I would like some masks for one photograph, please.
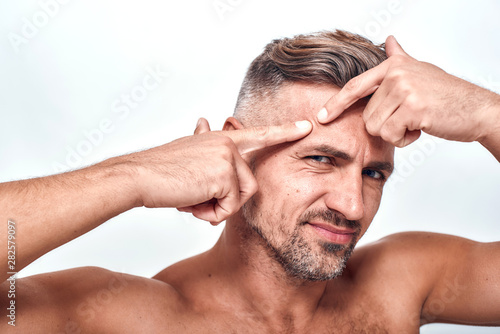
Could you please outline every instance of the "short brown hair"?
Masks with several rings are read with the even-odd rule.
[[[352,78],[377,65],[386,59],[385,48],[384,44],[376,45],[369,40],[359,35],[340,30],[334,31],[325,31],[304,35],[298,35],[292,38],[277,39],[268,44],[260,55],[251,63],[241,88],[235,110],[235,116],[244,124],[257,117],[260,107],[276,94],[279,89],[286,83],[301,82],[323,84],[331,84],[342,87]]]

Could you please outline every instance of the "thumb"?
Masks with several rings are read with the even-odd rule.
[[[194,132],[195,135],[201,134],[206,132],[210,132],[211,130],[208,121],[204,118],[200,118],[198,121],[196,128]]]
[[[391,35],[387,37],[385,44],[386,53],[388,57],[390,57],[396,55],[402,55],[409,56],[403,49],[394,36]]]

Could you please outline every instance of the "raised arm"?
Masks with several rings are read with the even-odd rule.
[[[431,64],[417,61],[406,53],[391,35],[386,42],[386,51],[389,58],[381,64],[350,80],[341,91],[330,99],[318,115],[319,122],[326,123],[333,120],[352,104],[361,98],[373,94],[363,114],[367,130],[372,135],[379,136],[399,147],[405,146],[416,140],[422,131],[444,139],[467,142],[478,141],[485,147],[500,161],[500,96],[494,93],[451,75]]]
[[[111,159],[94,166],[77,171],[47,177],[11,182],[0,184],[0,219],[2,227],[0,231],[0,249],[7,249],[7,242],[10,241],[9,246],[15,245],[15,263],[11,262],[7,265],[7,251],[1,251],[1,264],[3,279],[7,279],[7,272],[16,272],[47,252],[85,233],[101,224],[112,217],[141,204],[135,192],[133,171],[124,164],[119,163],[120,159]],[[16,233],[11,233],[12,237],[8,240],[8,224]]]
[[[393,37],[388,37],[386,44],[386,50],[389,57],[385,62],[353,79],[336,95],[332,97],[318,115],[318,120],[323,123],[330,122],[358,99],[373,94],[362,115],[368,132],[400,147],[408,145],[417,139],[422,131],[441,138],[458,141],[478,141],[500,161],[500,96],[492,92],[450,75],[433,65],[417,61],[405,53]],[[485,325],[500,325],[500,242],[482,243],[462,238],[426,233],[403,233],[384,239],[390,247],[390,254],[398,259],[396,267],[403,268],[414,282],[415,289],[419,292],[423,304],[420,309],[422,323],[439,322]]]
[[[241,155],[264,147],[298,139],[308,134],[313,126],[307,122],[303,128],[294,124],[232,131],[208,132],[208,123],[203,120],[196,131],[196,135],[182,138],[165,145],[144,151],[110,159],[82,170],[46,177],[0,184],[0,220],[3,226],[0,230],[0,248],[6,250],[8,242],[8,224],[16,227],[15,239],[11,237],[10,244],[15,243],[16,254],[14,267],[7,266],[9,260],[7,251],[0,252],[3,281],[10,276],[7,272],[17,272],[34,260],[53,249],[87,232],[113,217],[134,207],[173,207],[192,212],[199,218],[216,223],[220,222],[238,210],[253,194],[258,187],[248,166]]]

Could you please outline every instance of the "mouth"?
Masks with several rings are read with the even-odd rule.
[[[345,245],[351,242],[357,232],[351,228],[341,227],[330,224],[317,221],[310,221],[305,224],[312,227],[315,232],[324,239],[325,239],[329,242],[337,244]]]

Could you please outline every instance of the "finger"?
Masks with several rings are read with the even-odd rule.
[[[215,222],[220,222],[228,218],[238,211],[244,203],[250,199],[254,195],[258,188],[257,183],[253,174],[245,161],[241,157],[236,155],[235,158],[235,168],[237,180],[237,184],[236,194],[229,193],[228,195],[218,200],[214,207],[214,210],[216,219],[210,221]]]
[[[400,147],[404,147],[412,143],[417,140],[420,136],[421,134],[421,130],[411,130],[413,131],[407,130],[405,134],[405,136],[404,141]]]
[[[386,60],[377,66],[351,79],[339,92],[330,99],[320,111],[317,116],[318,122],[323,124],[331,122],[336,118],[344,111],[360,99],[372,94],[377,90],[384,78],[390,65]]]
[[[384,81],[372,97],[363,111],[363,119],[365,122],[367,132],[374,136],[380,136],[380,132],[383,125],[400,106],[404,98],[398,90],[393,89],[392,85],[386,81]]]
[[[221,131],[220,133],[231,138],[236,146],[240,155],[248,153],[267,147],[287,142],[295,141],[304,137],[310,133],[312,129],[312,124],[308,121],[301,121],[297,122],[276,126],[263,126],[231,131]]]
[[[192,207],[192,213],[196,218],[207,221],[214,226],[218,225],[220,222],[215,221],[210,219],[214,217],[214,208],[215,202],[209,201],[207,202],[196,205]]]
[[[235,163],[236,171],[239,182],[239,189],[240,201],[235,211],[239,210],[258,190],[258,185],[254,175],[247,163],[242,157],[235,157]]]
[[[187,206],[189,207],[183,207],[175,208],[179,211],[182,212],[191,213],[192,211],[192,206]]]
[[[236,161],[233,161],[231,167],[234,170],[224,172],[224,177],[217,181],[217,187],[216,192],[210,195],[213,199],[195,206],[193,206],[192,212],[196,217],[207,221],[220,223],[239,209],[240,197],[240,187],[235,165]],[[234,159],[242,159],[235,151]]]
[[[212,199],[210,200],[196,205],[190,206],[177,208],[177,210],[181,212],[192,213],[200,219],[206,220],[205,217],[209,215],[206,214],[213,211],[213,208],[216,202],[216,199]],[[212,225],[217,225],[219,224],[215,222],[211,222]]]
[[[235,155],[235,167],[238,187],[234,190],[239,192],[239,196],[233,196],[230,191],[225,197],[218,199],[214,198],[211,200],[191,207],[181,208],[184,212],[191,212],[196,217],[208,221],[213,225],[217,225],[222,221],[228,218],[235,213],[254,195],[258,188],[257,183],[253,174],[245,161],[239,155]],[[238,202],[232,200],[240,198]]]
[[[196,128],[194,132],[195,135],[201,134],[206,132],[210,132],[211,130],[208,121],[204,118],[200,118],[198,121]]]
[[[385,44],[386,55],[389,57],[396,55],[402,55],[410,57],[404,50],[398,42],[394,36],[391,35],[387,37]]]
[[[389,142],[398,147],[403,147],[408,145],[420,137],[420,132],[418,125],[414,124],[415,120],[410,110],[400,106],[383,125],[380,131],[380,135],[385,141]]]

